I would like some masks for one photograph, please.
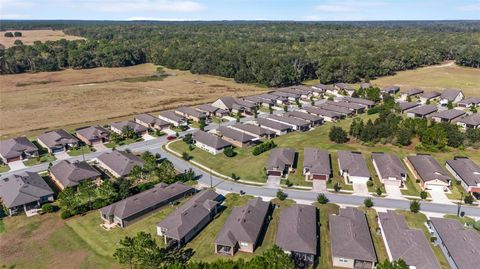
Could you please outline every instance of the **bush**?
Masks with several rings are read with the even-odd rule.
[[[416,179],[416,183],[420,183],[420,179]]]
[[[414,201],[411,201],[410,206],[410,211],[414,213],[418,213],[420,211],[421,207],[420,203],[416,200],[412,200]]]
[[[182,155],[182,159],[187,161],[191,159],[191,157],[187,152],[183,152]]]
[[[473,204],[474,200],[473,196],[471,194],[467,194],[469,195],[465,196],[464,201],[466,204]]]
[[[41,208],[43,212],[48,213],[52,213],[57,211],[58,209],[58,207],[50,203],[45,203],[47,204],[43,204]]]
[[[234,147],[228,146],[230,147],[226,147],[223,152],[227,157],[233,157],[237,154],[236,153],[233,148]]]
[[[369,208],[373,207],[374,204],[371,198],[366,198],[364,201],[364,203],[365,207]]]
[[[431,242],[433,243],[438,239],[434,236],[432,236],[430,239]]]
[[[293,186],[293,183],[292,183],[287,179],[285,183],[287,187],[289,187]]]
[[[329,200],[326,196],[325,194],[319,194],[317,197],[317,202],[320,204],[326,204],[330,201]]]
[[[282,201],[286,199],[287,198],[287,194],[282,191],[283,190],[278,190],[276,195],[278,199]]]
[[[376,192],[376,193],[378,196],[382,195],[382,191],[380,187],[377,187]]]
[[[257,146],[253,148],[252,153],[255,157],[256,156],[275,147],[276,147],[276,145],[273,140],[269,140],[269,141],[264,142]]]
[[[63,219],[66,219],[71,217],[73,215],[68,211],[63,211],[60,213],[60,217]]]
[[[428,197],[428,196],[427,192],[423,191],[421,191],[420,194],[420,198],[424,200]]]
[[[338,182],[334,184],[334,190],[335,192],[339,192],[341,189],[341,188]]]
[[[368,182],[367,180],[367,185],[368,187],[372,187],[374,185],[373,181],[369,180]]]
[[[335,126],[332,126],[329,133],[329,139],[334,142],[338,144],[344,143],[348,141],[348,138],[347,133],[343,128]]]

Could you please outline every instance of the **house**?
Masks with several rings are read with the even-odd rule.
[[[255,103],[227,96],[228,97],[224,97],[217,99],[214,103],[213,101],[212,106],[235,113],[239,113],[252,114],[253,112],[257,107]]]
[[[268,107],[275,105],[275,102],[270,99],[262,98],[258,96],[250,96],[242,98],[246,101],[248,101],[254,103],[259,107],[261,106]]]
[[[294,165],[296,152],[292,149],[286,148],[275,148],[271,150],[266,166],[266,171],[268,176],[282,176],[288,174],[292,170]]]
[[[344,95],[352,96],[355,91],[355,89],[347,84],[343,83],[335,83],[334,86],[334,88],[337,92],[337,94]]]
[[[226,110],[215,107],[213,105],[209,104],[203,104],[196,107],[195,108],[196,110],[205,114],[209,117],[221,117],[228,116],[229,112]]]
[[[316,96],[320,96],[322,94],[326,93],[327,91],[330,92],[334,92],[334,87],[330,85],[318,84],[312,86],[311,87],[313,91],[313,95]]]
[[[101,173],[91,166],[85,161],[77,161],[71,162],[68,160],[63,160],[53,165],[49,170],[49,174],[52,179],[58,187],[62,190],[68,187],[75,187],[79,185],[82,181],[86,180],[99,181],[101,176]]]
[[[362,89],[367,89],[372,87],[372,84],[368,83],[364,83],[366,82],[362,83],[361,83],[359,88]]]
[[[184,107],[179,107],[175,109],[175,113],[183,117],[196,122],[200,122],[202,120],[206,120],[207,115],[205,113],[201,112],[196,109],[189,107],[182,106]]]
[[[326,191],[327,189],[326,182],[332,174],[331,167],[331,162],[329,153],[327,151],[314,148],[304,148],[303,171],[303,175],[305,176],[305,180],[309,181],[313,181],[314,189],[317,191]]]
[[[381,183],[387,185],[394,186],[403,187],[407,177],[407,172],[400,159],[396,155],[387,153],[375,152],[372,155],[372,162]]]
[[[280,216],[276,238],[276,244],[288,254],[292,256],[296,264],[300,264],[307,265],[303,268],[314,268],[316,257],[318,252],[317,247],[318,243],[317,224],[317,210],[314,206],[308,205],[294,204],[293,206],[282,209]]]
[[[432,92],[424,92],[421,94],[419,99],[420,103],[425,104],[428,102],[426,101],[433,101],[438,99],[441,95],[440,93],[435,91],[430,91]]]
[[[329,215],[329,227],[331,246],[331,253],[334,267],[351,268],[374,268],[377,259],[366,217],[364,213],[355,208],[349,207],[345,208],[339,208],[339,215]]]
[[[306,121],[308,121],[312,127],[315,126],[321,125],[323,122],[323,118],[319,116],[314,115],[303,112],[297,111],[292,111],[282,114],[285,116],[294,118]]]
[[[464,97],[464,95],[462,91],[457,89],[445,89],[442,93],[440,97],[440,103],[442,106],[446,106],[449,102],[456,103],[460,102]]]
[[[401,95],[400,99],[404,101],[407,101],[408,97],[415,97],[423,93],[424,93],[424,91],[420,89],[416,88],[412,88],[405,92],[401,93]]]
[[[458,102],[457,105],[458,107],[469,108],[475,106],[479,106],[480,104],[480,98],[476,97],[470,97],[465,99],[464,99]]]
[[[282,97],[288,99],[290,101],[294,102],[301,98],[299,94],[292,93],[290,92],[274,91],[275,92],[271,92],[270,94]]]
[[[411,268],[422,269],[442,269],[437,259],[430,246],[430,243],[421,229],[410,229],[407,224],[404,216],[399,214],[392,210],[388,210],[386,213],[378,212],[378,221],[386,250],[390,261],[395,261],[401,259]]]
[[[380,90],[380,93],[383,95],[387,94],[389,95],[393,95],[400,91],[400,87],[398,86],[387,86],[389,87],[385,87]]]
[[[254,143],[258,139],[253,136],[250,135],[240,131],[224,126],[220,126],[217,130],[220,134],[222,138],[223,139],[237,147],[241,147],[248,146]]]
[[[315,115],[321,117],[327,122],[335,122],[344,118],[345,118],[345,115],[335,112],[323,109],[321,109],[317,107],[306,107],[302,110],[310,114]]]
[[[141,114],[135,116],[134,119],[135,122],[147,128],[151,129],[162,130],[167,128],[172,124],[168,122],[159,118],[153,116],[149,114]]]
[[[276,136],[275,132],[256,125],[250,124],[234,123],[236,124],[231,125],[230,128],[243,132],[254,137],[258,139],[270,139],[275,137]]]
[[[429,115],[433,114],[434,113],[438,110],[436,106],[434,105],[423,105],[421,106],[415,107],[406,111],[407,115],[407,117],[414,118],[425,118]]]
[[[286,98],[276,95],[274,95],[266,93],[264,94],[258,95],[259,98],[266,100],[269,102],[271,102],[274,104],[279,105],[283,105],[288,104],[288,98]]]
[[[461,126],[464,130],[471,129],[476,129],[480,128],[480,113],[475,113],[470,115],[469,115],[462,118],[457,121],[457,125]]]
[[[96,125],[97,126],[93,126],[76,129],[76,136],[83,142],[87,145],[91,146],[108,142],[110,134],[110,131],[100,126]]]
[[[360,183],[364,184],[370,180],[371,176],[362,154],[359,152],[346,151],[340,150],[337,154],[340,175],[344,177],[345,180],[349,183]]]
[[[272,131],[277,135],[282,135],[288,133],[293,129],[290,125],[286,125],[286,124],[270,120],[263,118],[257,118],[256,121],[257,125],[265,129]]]
[[[268,220],[267,216],[270,210],[270,202],[265,202],[259,197],[247,201],[246,205],[234,207],[229,217],[214,242],[216,254],[220,254],[233,256],[238,251],[250,253],[253,253],[259,242],[260,235],[262,231],[268,224]]]
[[[196,194],[180,207],[157,224],[157,235],[164,237],[165,245],[175,244],[179,247],[187,243],[205,227],[214,217],[218,211],[220,196],[212,189],[204,189]]]
[[[472,161],[471,159],[464,157],[457,157],[452,160],[446,160],[446,169],[453,175],[456,180],[460,181],[465,190],[470,193],[480,193],[480,166]]]
[[[355,113],[357,114],[362,113],[365,111],[365,107],[366,106],[355,103],[352,103],[346,102],[342,100],[332,101],[327,100],[326,99],[325,104],[332,105],[345,108],[351,110]]]
[[[148,132],[148,128],[135,122],[131,121],[118,121],[120,122],[115,122],[110,125],[110,129],[114,132],[121,135],[126,127],[132,130],[136,135],[140,137],[147,134]]]
[[[152,188],[129,197],[107,206],[100,209],[100,218],[108,225],[114,224],[122,228],[132,223],[139,218],[179,199],[195,192],[195,189],[189,186],[179,182],[177,182],[169,185],[162,183],[156,185]]]
[[[229,142],[213,134],[209,133],[200,130],[196,132],[192,136],[195,146],[212,154],[215,155],[222,152],[227,147],[229,147],[233,145]]]
[[[12,174],[6,177],[0,179],[0,197],[3,204],[8,211],[9,216],[15,214],[25,211],[26,212],[33,209],[37,209],[44,203],[54,201],[54,194],[52,190],[44,180],[37,173],[24,171],[17,174]]]
[[[451,122],[458,119],[462,116],[466,114],[465,112],[460,110],[454,109],[448,109],[450,110],[446,110],[438,112],[437,112],[431,115],[431,119],[435,121],[436,122]]]
[[[440,190],[444,190],[450,185],[451,177],[440,165],[432,156],[428,155],[414,155],[410,156],[406,156],[405,163],[416,179],[421,179],[421,185],[423,189]]]
[[[428,225],[432,232],[432,236],[436,238],[436,241],[440,247],[449,264],[452,269],[476,269],[480,263],[480,233],[472,229],[464,227],[458,220],[451,219],[431,217]]]
[[[218,99],[214,102],[213,101],[212,106],[217,107],[217,108],[229,111],[232,111],[234,104],[236,103],[235,98],[234,98],[230,96],[225,96],[227,97],[222,97]]]
[[[167,122],[174,126],[174,127],[185,126],[187,123],[186,119],[180,116],[173,111],[169,110],[170,111],[163,111],[159,114],[158,118]]]
[[[304,131],[308,131],[310,128],[310,122],[308,121],[297,118],[272,114],[266,117],[266,119],[272,121],[276,122],[290,126],[293,130]]]
[[[365,108],[370,108],[374,106],[375,104],[375,102],[373,101],[361,98],[348,97],[344,97],[340,100],[347,102],[348,103],[354,103],[359,104],[365,106]]]
[[[398,102],[397,104],[399,109],[402,114],[410,109],[420,106],[420,104],[415,102]]]
[[[38,148],[29,140],[25,137],[17,137],[11,139],[0,141],[0,157],[3,163],[7,164],[11,162],[24,160],[29,158],[34,157],[39,155]]]
[[[318,104],[314,106],[324,110],[331,111],[336,113],[341,114],[345,116],[351,116],[355,114],[355,112],[354,111],[344,107],[339,106],[335,104],[329,104],[325,103],[321,104]]]
[[[138,166],[143,167],[144,163],[142,159],[131,153],[124,151],[115,150],[110,152],[106,152],[97,157],[96,160],[99,166],[110,173],[116,178],[128,176],[133,168],[133,167]]]
[[[69,148],[78,146],[79,140],[64,130],[59,129],[44,133],[37,137],[37,142],[43,147],[47,149],[49,153],[58,153],[63,152],[69,149]]]

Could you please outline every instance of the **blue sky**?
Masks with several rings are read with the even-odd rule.
[[[96,20],[254,20],[316,20],[320,21],[341,20],[445,20],[468,19],[480,19],[480,0],[425,0],[421,1],[407,0],[294,0],[0,0],[0,19],[73,19]]]

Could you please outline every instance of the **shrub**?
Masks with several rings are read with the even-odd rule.
[[[433,244],[437,239],[436,237],[432,236],[430,239],[430,240]]]
[[[347,133],[343,128],[335,126],[332,126],[329,133],[329,139],[334,142],[338,144],[344,143],[348,141],[348,138]]]
[[[63,211],[60,213],[60,216],[62,219],[66,219],[72,216],[72,214],[68,211]]]
[[[255,157],[256,156],[275,147],[276,147],[276,145],[273,140],[269,140],[269,141],[264,142],[253,148],[252,153]]]
[[[335,192],[339,192],[341,188],[338,182],[334,184],[334,190]]]
[[[420,179],[416,179],[416,183],[420,183]]]
[[[237,154],[236,153],[233,148],[234,147],[228,146],[230,147],[226,147],[223,152],[227,157],[233,157]]]
[[[278,190],[276,195],[278,199],[282,201],[286,199],[287,198],[287,194],[282,191],[283,190]]]
[[[378,196],[382,195],[382,191],[380,187],[377,187],[376,192],[376,193]]]
[[[43,212],[48,213],[52,213],[58,210],[58,207],[57,207],[50,203],[45,203],[47,204],[43,204],[41,208]]]
[[[420,194],[420,198],[424,200],[424,198],[425,200],[428,196],[427,192],[423,191],[421,191]]]
[[[289,187],[293,186],[293,183],[292,183],[287,179],[285,183],[287,187]]]
[[[187,152],[183,152],[182,155],[182,159],[187,161],[191,159],[191,157]]]
[[[418,213],[420,211],[421,207],[420,203],[416,200],[412,200],[414,201],[411,201],[410,206],[410,211],[414,213]]]
[[[321,204],[326,204],[330,201],[329,200],[326,196],[325,194],[319,194],[317,197],[317,202]]]
[[[374,204],[371,198],[366,198],[364,201],[364,203],[365,207],[369,208],[373,207]]]
[[[367,185],[368,187],[372,187],[374,184],[370,179],[368,182],[367,180]]]
[[[467,194],[469,195],[465,196],[464,201],[466,204],[473,204],[474,200],[473,196],[471,194]]]

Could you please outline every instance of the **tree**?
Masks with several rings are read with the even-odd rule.
[[[469,128],[466,132],[466,136],[470,143],[475,143],[480,142],[480,128],[475,129]]]
[[[329,135],[330,140],[338,144],[340,144],[344,143],[348,141],[348,137],[347,134],[343,128],[335,126],[332,126],[330,130]]]
[[[329,200],[326,196],[326,195],[322,193],[318,195],[317,198],[317,202],[320,204],[326,204],[330,201]]]
[[[418,213],[420,211],[421,207],[420,203],[416,200],[414,200],[410,202],[410,211],[414,213]]]
[[[474,200],[474,197],[470,194],[466,195],[464,198],[464,202],[467,204],[473,204]]]
[[[14,37],[14,34],[11,32],[5,32],[4,35],[4,37]]]
[[[371,198],[366,198],[364,201],[364,206],[368,208],[374,207],[373,206],[374,204]]]
[[[390,261],[386,260],[382,263],[381,261],[376,267],[378,269],[408,269],[409,267],[402,259],[398,259],[400,260],[390,262]]]
[[[22,37],[22,33],[17,31],[15,31],[14,34],[15,37]]]
[[[204,131],[203,130],[205,129],[206,125],[206,123],[205,118],[201,118],[199,121],[199,126],[200,130]]]
[[[182,152],[182,159],[188,161],[192,158],[191,157],[187,152]]]
[[[143,180],[144,178],[144,172],[141,166],[137,165],[135,165],[132,169],[129,174],[129,177],[133,179],[134,180],[139,179]]]
[[[312,95],[310,98],[310,102],[311,106],[314,106],[315,105],[315,101]]]
[[[193,144],[193,137],[191,133],[189,133],[185,135],[182,139],[184,142],[190,145],[191,144]]]
[[[452,101],[448,101],[447,106],[448,109],[453,109],[454,107],[454,105]]]
[[[285,105],[283,107],[284,112],[288,112],[288,107],[289,106]]]
[[[233,148],[232,146],[228,146],[230,147],[226,147],[223,152],[225,155],[225,156],[229,157],[233,157],[237,154],[236,153]]]
[[[137,135],[133,129],[129,126],[124,126],[122,129],[122,136],[127,139],[133,139],[137,138]]]
[[[168,160],[164,160],[159,166],[156,172],[159,181],[162,182],[169,184],[175,182],[177,173],[176,172],[175,168],[172,163]],[[188,155],[188,159],[191,159],[190,155],[189,157]]]
[[[58,201],[62,211],[69,212],[74,212],[78,204],[76,198],[74,189],[70,187],[68,187],[58,194]]]
[[[269,104],[269,114],[273,114],[273,108],[272,104]]]
[[[421,191],[420,193],[420,197],[423,201],[424,200],[428,197],[428,195],[426,191]]]
[[[338,182],[337,181],[334,185],[334,190],[335,192],[339,192],[341,188]]]
[[[129,194],[131,193],[130,189],[132,186],[133,185],[131,180],[127,178],[121,177],[119,178],[117,178],[114,185],[116,190],[117,190],[119,200],[120,199],[124,199],[131,195]]]
[[[254,118],[258,118],[258,111],[257,107],[254,107],[253,110]]]
[[[403,146],[407,146],[411,144],[411,140],[412,134],[410,130],[406,128],[402,128],[397,131],[396,139],[397,143]]]
[[[112,132],[109,137],[109,140],[114,143],[116,144],[120,143],[123,139],[123,137],[117,133],[113,132]]]
[[[283,192],[283,191],[279,189],[280,190],[278,190],[276,195],[278,199],[282,201],[286,199],[287,198],[287,194]]]
[[[78,187],[78,191],[77,194],[82,200],[86,200],[88,205],[88,209],[90,210],[93,208],[92,205],[92,199],[94,198],[95,194],[95,188],[94,183],[90,180],[85,180],[81,181]]]
[[[435,124],[431,127],[426,129],[420,137],[420,141],[421,141],[423,145],[430,149],[439,150],[443,150],[447,145],[448,141],[447,134],[440,124]]]

